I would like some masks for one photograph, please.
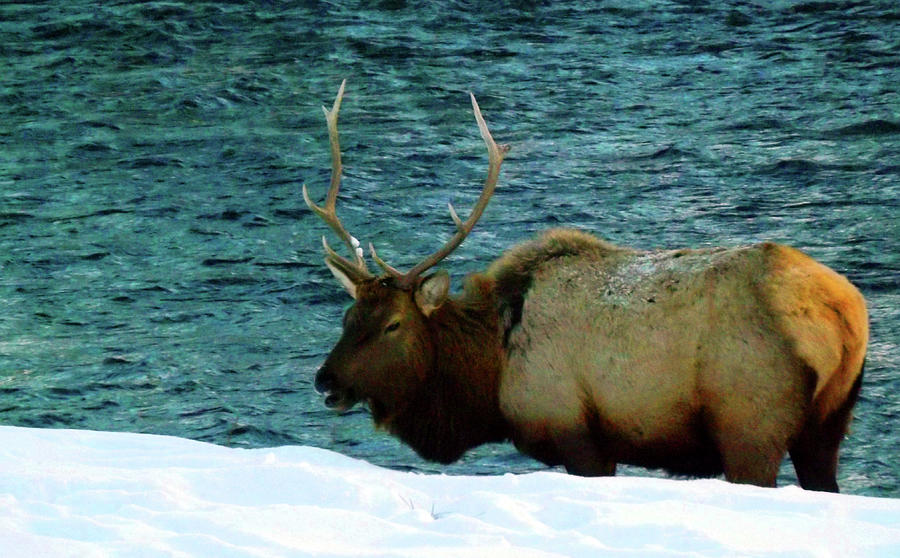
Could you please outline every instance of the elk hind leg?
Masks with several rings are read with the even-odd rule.
[[[744,484],[751,484],[763,487],[775,487],[781,461],[785,450],[772,446],[768,447],[752,446],[745,444],[729,444],[724,448],[719,447],[725,472],[725,478],[730,482]]]
[[[814,416],[810,418],[792,445],[789,452],[802,489],[831,492],[840,492],[836,482],[839,446],[845,435],[852,417],[852,409],[856,401],[861,385],[862,375],[860,373],[842,406],[829,415],[825,420],[819,420]]]
[[[726,480],[733,483],[750,484],[765,487],[775,487],[780,465],[787,448],[787,441],[782,441],[776,432],[774,436],[766,426],[761,426],[757,429],[748,428],[741,420],[718,418],[721,420],[713,421],[711,433],[720,457]]]

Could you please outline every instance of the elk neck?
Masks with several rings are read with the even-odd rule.
[[[427,377],[404,410],[385,426],[426,459],[443,463],[455,462],[467,450],[484,443],[509,439],[509,427],[500,410],[498,397],[500,373],[506,359],[501,342],[493,280],[475,274],[468,278],[463,295],[447,301],[428,318],[428,328],[435,350],[432,364]]]

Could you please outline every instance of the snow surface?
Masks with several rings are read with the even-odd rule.
[[[390,471],[327,450],[305,447],[245,450],[228,448],[172,437],[73,430],[52,430],[0,427],[0,557],[206,556],[365,556],[456,557],[661,556],[835,556],[900,556],[900,500],[814,493],[791,487],[772,489],[733,485],[717,480],[683,481],[624,477],[588,479],[551,472],[485,477],[426,475]]]

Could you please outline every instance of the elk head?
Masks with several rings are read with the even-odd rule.
[[[494,190],[502,161],[509,146],[499,146],[493,141],[474,96],[470,95],[477,123],[489,152],[489,170],[480,197],[467,220],[462,222],[451,204],[449,210],[457,230],[444,246],[405,273],[390,266],[377,255],[373,245],[369,244],[372,259],[385,271],[378,277],[368,270],[359,241],[347,232],[336,215],[336,204],[341,178],[341,158],[337,127],[337,118],[344,92],[346,79],[341,85],[331,110],[324,109],[329,132],[332,161],[331,183],[323,207],[316,205],[310,198],[305,184],[303,190],[304,201],[346,244],[352,255],[350,259],[338,255],[323,237],[326,265],[355,301],[344,317],[342,336],[316,375],[316,390],[325,395],[325,405],[340,411],[348,410],[358,402],[367,402],[377,423],[386,423],[402,411],[415,389],[420,387],[433,367],[437,348],[429,329],[429,321],[448,299],[450,275],[441,271],[425,276],[421,275],[440,262],[462,243],[482,214]]]

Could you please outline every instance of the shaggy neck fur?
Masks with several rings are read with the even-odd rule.
[[[425,380],[406,408],[385,426],[425,459],[445,463],[456,461],[468,449],[487,442],[502,441],[509,437],[509,428],[499,409],[498,397],[500,372],[505,358],[502,350],[493,281],[482,276],[474,276],[469,279],[462,298],[448,300],[427,320],[435,351],[433,364]]]

